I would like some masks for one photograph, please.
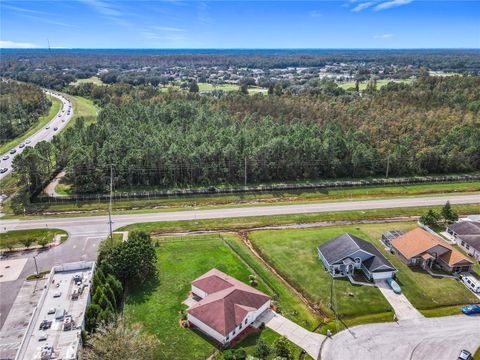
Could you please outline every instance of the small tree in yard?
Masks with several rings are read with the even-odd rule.
[[[427,213],[421,216],[420,221],[422,223],[430,227],[438,227],[441,216],[436,212],[434,210],[430,209]]]
[[[288,360],[292,360],[293,358],[288,341],[285,337],[281,337],[274,342],[273,347],[273,352],[276,357]]]
[[[270,347],[264,340],[260,338],[257,343],[256,346],[254,354],[254,356],[262,360],[267,359],[271,352],[271,348]]]
[[[34,242],[33,239],[29,238],[25,238],[27,239],[22,239],[20,242],[27,248],[29,248],[32,244]]]
[[[452,209],[449,201],[448,200],[443,208],[442,207],[441,214],[446,224],[451,224],[458,220],[458,214],[453,211],[453,209]]]

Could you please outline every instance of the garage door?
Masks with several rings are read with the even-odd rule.
[[[373,273],[373,279],[376,280],[381,279],[385,279],[392,278],[394,273],[390,271],[389,272],[385,272]]]

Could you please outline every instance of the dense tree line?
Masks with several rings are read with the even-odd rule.
[[[328,178],[376,176],[387,174],[394,176],[478,171],[480,167],[480,77],[474,76],[439,78],[426,76],[411,84],[390,84],[378,90],[373,87],[361,93],[354,90],[345,91],[332,82],[324,81],[305,85],[300,95],[291,94],[288,89],[280,95],[252,96],[236,93],[218,97],[203,97],[190,93],[161,93],[155,87],[119,84],[107,87],[89,85],[76,90],[92,98],[103,107],[97,122],[88,126],[80,120],[50,144],[43,143],[19,156],[14,165],[30,195],[51,177],[52,169],[65,168],[69,179],[78,193],[105,191],[108,187],[110,167],[113,163],[115,187],[160,185],[165,187],[199,185],[209,186],[224,183],[243,183],[246,175],[248,183],[259,182],[308,180]]]
[[[10,81],[5,81],[0,83],[0,145],[21,135],[25,132],[38,121],[39,117],[47,113],[51,105],[49,100],[38,86]]]

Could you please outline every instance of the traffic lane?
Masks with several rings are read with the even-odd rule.
[[[5,153],[0,156],[0,168],[7,168],[8,170],[4,173],[0,174],[0,181],[12,172],[12,164],[14,157],[23,152],[26,147],[31,146],[35,146],[38,142],[45,141],[49,141],[67,125],[73,115],[73,108],[70,109],[70,114],[68,114],[68,110],[71,105],[70,101],[62,96],[48,92],[46,93],[62,101],[62,106],[52,119],[41,129],[26,140],[30,142],[23,147],[19,145]],[[10,154],[11,150],[15,150],[15,154]],[[3,160],[4,156],[8,156],[8,160]],[[54,128],[58,128],[55,132]]]

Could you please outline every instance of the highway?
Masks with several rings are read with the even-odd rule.
[[[45,93],[54,97],[62,101],[62,106],[58,113],[41,129],[26,140],[23,147],[17,146],[13,149],[10,149],[7,153],[0,155],[0,168],[7,168],[8,170],[0,175],[0,181],[12,172],[12,163],[14,158],[24,150],[27,146],[35,146],[38,142],[45,141],[49,141],[66,126],[73,115],[73,108],[70,109],[70,114],[68,114],[68,110],[72,103],[66,98],[61,95],[47,90],[45,90]],[[15,154],[10,154],[10,150],[16,150]],[[9,157],[5,160],[3,159]],[[53,129],[57,128],[57,130]]]
[[[256,206],[198,210],[174,211],[167,211],[152,213],[145,213],[118,215],[113,216],[113,228],[117,229],[123,226],[143,222],[150,222],[213,219],[260,216],[269,216],[295,214],[302,214],[326,212],[357,210],[366,210],[390,208],[397,208],[444,205],[447,200],[452,204],[465,204],[480,203],[480,194],[471,194],[467,195],[453,195],[429,197],[415,197],[378,200],[347,201],[286,205]],[[12,219],[8,220],[0,219],[0,231],[41,228],[47,227],[64,229],[71,235],[94,234],[106,234],[108,220],[106,216],[81,216],[83,217],[51,218],[43,218],[31,220]]]

